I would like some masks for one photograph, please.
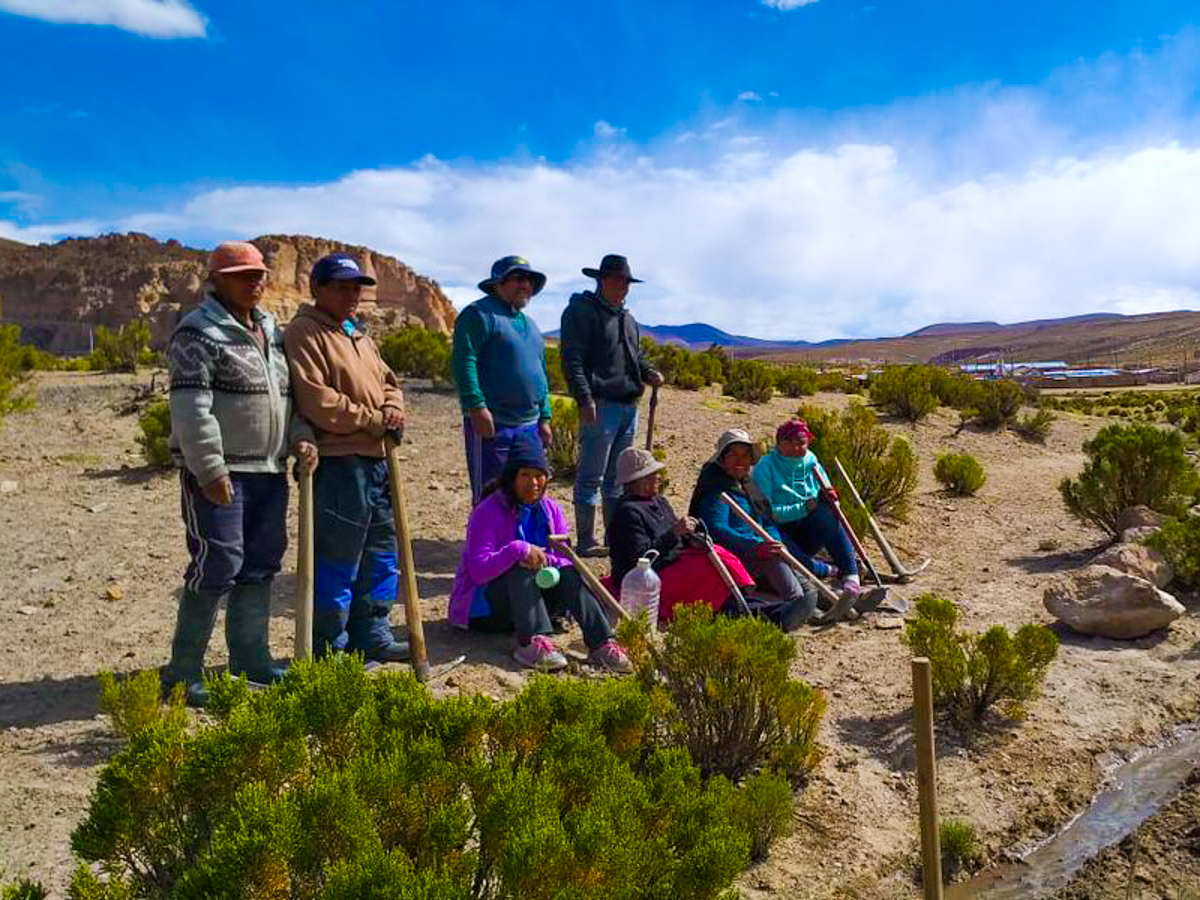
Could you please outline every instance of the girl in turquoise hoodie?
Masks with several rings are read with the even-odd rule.
[[[753,479],[771,503],[773,516],[783,536],[807,557],[826,549],[834,564],[834,570],[829,573],[818,570],[826,567],[818,560],[813,560],[815,574],[840,576],[842,589],[857,593],[859,588],[858,567],[855,551],[832,506],[837,494],[831,486],[827,492],[820,487],[831,482],[816,455],[808,450],[812,436],[805,422],[791,419],[777,428],[775,448],[756,465],[753,471]]]

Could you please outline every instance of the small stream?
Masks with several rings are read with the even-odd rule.
[[[1188,775],[1200,762],[1200,728],[1188,727],[1177,731],[1169,743],[1142,753],[1111,771],[1104,787],[1086,810],[1060,832],[1028,853],[1019,863],[1003,865],[985,872],[967,882],[948,888],[945,893],[946,900],[1029,900],[1049,896],[1066,885],[1084,864],[1103,849],[1120,841],[1170,801],[1181,788]]]

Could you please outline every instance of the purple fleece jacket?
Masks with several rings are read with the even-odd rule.
[[[508,504],[502,492],[494,491],[476,506],[470,517],[463,554],[457,569],[448,607],[448,620],[453,626],[467,628],[476,588],[482,587],[518,564],[528,551],[529,543],[516,538],[518,512]],[[549,534],[570,534],[563,509],[552,499],[545,497],[541,500],[549,528]],[[570,567],[572,562],[566,557],[547,550],[548,565],[560,568]]]

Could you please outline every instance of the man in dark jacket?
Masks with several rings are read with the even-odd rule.
[[[582,555],[605,556],[607,549],[596,544],[594,533],[596,508],[602,498],[606,527],[621,491],[616,478],[617,459],[623,449],[632,446],[636,434],[638,401],[646,385],[661,386],[663,376],[651,367],[640,342],[638,323],[624,305],[630,284],[642,281],[633,277],[626,257],[611,254],[604,257],[598,269],[583,268],[583,274],[596,280],[596,290],[574,294],[562,316],[560,337],[563,372],[570,392],[580,406],[580,455],[574,490],[577,548]]]

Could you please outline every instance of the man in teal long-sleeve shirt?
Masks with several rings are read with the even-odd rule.
[[[526,431],[536,435],[547,452],[552,437],[549,387],[546,373],[543,336],[535,323],[522,310],[545,285],[545,275],[533,269],[526,259],[509,255],[494,262],[490,277],[478,284],[485,296],[466,307],[456,320],[453,345],[453,365],[464,417],[463,429],[468,472],[474,501],[478,501],[482,488],[501,472],[515,438]]]

